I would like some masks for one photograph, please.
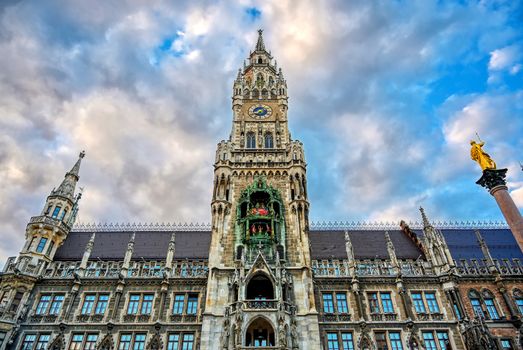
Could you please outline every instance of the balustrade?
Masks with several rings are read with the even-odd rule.
[[[164,261],[136,261],[131,263],[127,271],[127,278],[206,278],[208,271],[207,262],[203,260],[193,261],[184,260],[182,261],[175,261],[171,270],[167,272]],[[98,261],[89,263],[85,271],[84,278],[118,278],[123,266],[123,261]],[[79,262],[52,262],[45,270],[43,276],[47,278],[73,278],[75,272],[78,272],[79,266]]]

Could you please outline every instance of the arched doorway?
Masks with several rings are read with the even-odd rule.
[[[263,318],[257,318],[250,324],[247,330],[245,338],[245,345],[252,347],[262,347],[275,346],[275,340],[274,329],[268,321]]]
[[[247,287],[247,291],[246,300],[270,300],[274,299],[274,290],[272,282],[269,278],[262,274],[259,274],[251,278]]]

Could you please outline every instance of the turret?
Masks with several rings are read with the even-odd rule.
[[[32,217],[29,222],[26,229],[26,242],[20,254],[19,261],[19,267],[23,272],[23,268],[29,264],[41,266],[43,262],[48,262],[52,260],[57,248],[63,244],[73,225],[78,211],[78,203],[81,197],[81,192],[75,193],[77,183],[79,179],[79,172],[82,159],[85,155],[84,150],[79,154],[79,158],[70,171],[66,173],[64,179],[58,188],[52,190],[50,194],[47,198],[43,209],[41,215]]]

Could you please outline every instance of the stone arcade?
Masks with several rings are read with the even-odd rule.
[[[523,279],[522,253],[509,228],[503,224],[465,223],[431,223],[421,208],[421,223],[381,224],[332,223],[310,225],[305,158],[302,142],[292,139],[288,127],[288,90],[282,71],[266,48],[260,31],[257,43],[233,84],[233,120],[230,138],[217,144],[211,225],[74,225],[81,193],[75,194],[83,153],[57,189],[51,192],[40,215],[31,218],[26,228],[26,243],[17,257],[9,258],[0,277],[0,349],[167,349],[171,350],[276,349],[324,350],[351,349],[424,349],[437,350],[460,349],[517,349],[522,347]]]

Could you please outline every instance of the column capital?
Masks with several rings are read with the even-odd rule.
[[[475,183],[487,189],[491,192],[498,187],[503,186],[506,188],[506,174],[508,169],[487,169],[483,170],[483,176]]]

